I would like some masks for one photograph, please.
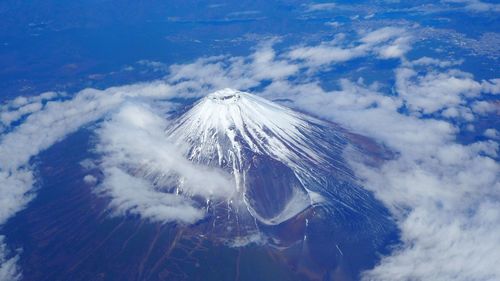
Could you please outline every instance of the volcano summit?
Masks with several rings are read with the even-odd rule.
[[[379,206],[368,192],[354,184],[353,176],[343,157],[345,148],[357,148],[336,125],[299,113],[255,95],[230,89],[224,89],[206,96],[173,122],[167,133],[169,140],[181,149],[186,158],[199,165],[221,168],[234,176],[236,196],[240,195],[250,214],[263,224],[274,225],[279,224],[295,216],[309,207],[316,205],[326,206],[340,215],[351,213],[367,216],[378,213]]]
[[[304,248],[300,251],[306,256],[325,257],[330,261],[328,267],[342,267],[352,275],[373,262],[389,240],[395,238],[396,228],[387,211],[373,196],[369,191],[358,185],[345,157],[354,154],[368,159],[372,153],[366,149],[368,140],[350,133],[336,125],[296,111],[252,94],[230,89],[224,89],[208,95],[200,100],[171,122],[166,131],[167,139],[192,163],[198,166],[220,169],[233,177],[234,192],[227,198],[223,213],[227,212],[226,219],[221,219],[220,201],[214,200],[200,201],[207,211],[206,219],[223,226],[234,226],[238,231],[227,236],[237,237],[258,231],[264,238],[266,244],[288,248],[300,241]]]
[[[138,107],[125,108],[115,117],[117,121],[104,125],[101,134],[102,151],[107,157],[104,185],[118,207],[124,206],[141,215],[147,214],[151,217],[161,217],[163,213],[172,213],[176,206],[180,206],[178,213],[193,213],[188,217],[180,217],[180,221],[214,220],[213,224],[225,228],[237,229],[239,235],[294,222],[298,219],[304,224],[319,213],[332,217],[332,224],[337,225],[344,233],[349,227],[351,236],[375,236],[368,239],[376,245],[380,242],[378,235],[393,227],[384,207],[366,190],[359,186],[344,156],[355,155],[362,158],[366,147],[362,137],[349,133],[335,124],[318,119],[248,93],[230,89],[224,89],[208,95],[189,107],[177,117],[167,122],[161,117]],[[143,186],[152,197],[156,193],[161,200],[150,201],[138,201],[137,196],[128,196],[138,188],[133,186]],[[172,216],[167,216],[171,220],[179,220]],[[121,191],[128,186],[128,192]]]

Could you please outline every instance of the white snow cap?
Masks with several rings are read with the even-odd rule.
[[[230,88],[226,88],[212,93],[207,96],[207,98],[215,102],[228,104],[235,103],[239,101],[241,97],[240,93],[244,94],[246,93],[244,93]]]
[[[322,126],[326,124],[322,121],[298,112],[256,95],[232,89],[226,88],[207,95],[181,116],[173,122],[173,126],[169,128],[167,134],[172,142],[179,146],[188,159],[198,164],[221,167],[233,175],[236,183],[236,189],[240,194],[245,193],[247,182],[247,173],[251,160],[252,155],[260,155],[267,156],[291,168],[301,181],[315,177],[311,172],[319,166],[326,166],[328,162],[325,148],[329,153],[334,149],[339,149],[340,145],[331,144],[335,141],[328,136],[328,143],[321,139]],[[296,190],[284,210],[274,218],[267,220],[259,217],[249,208],[250,212],[262,222],[270,224],[276,224],[291,218],[311,204],[322,201],[321,196],[305,187],[304,191]]]
[[[228,88],[209,94],[179,119],[172,131],[171,137],[181,143],[187,142],[198,148],[191,151],[189,158],[195,160],[200,157],[205,157],[201,154],[217,152],[220,158],[229,151],[238,151],[244,146],[250,149],[255,153],[266,154],[283,162],[290,162],[304,157],[310,160],[318,160],[318,155],[307,146],[312,122],[319,122],[319,121],[268,100],[255,95]],[[230,147],[225,146],[229,140]]]

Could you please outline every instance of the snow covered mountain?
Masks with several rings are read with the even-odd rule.
[[[352,174],[343,156],[346,147],[356,148],[336,125],[305,115],[252,94],[230,89],[224,89],[208,95],[175,120],[167,132],[170,140],[178,146],[189,160],[201,165],[221,168],[232,174],[235,180],[235,188],[252,216],[264,225],[276,225],[287,221],[311,206],[321,205],[339,216],[351,217],[355,214],[365,217],[382,212],[380,206],[367,191],[355,184]],[[359,223],[359,219],[351,223]]]

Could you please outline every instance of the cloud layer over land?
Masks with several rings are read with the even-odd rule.
[[[493,131],[478,132],[487,138],[466,145],[457,141],[457,135],[466,130],[474,130],[474,120],[486,114],[499,114],[499,105],[493,101],[500,92],[500,79],[477,81],[472,74],[459,70],[460,63],[429,58],[410,60],[405,56],[411,49],[411,32],[402,28],[386,27],[359,33],[353,41],[340,34],[334,40],[313,45],[293,46],[283,51],[274,50],[272,42],[262,42],[250,56],[219,56],[199,59],[189,64],[170,66],[168,75],[164,80],[99,90],[87,89],[69,96],[53,93],[10,101],[0,109],[2,132],[0,139],[0,225],[4,223],[27,205],[33,197],[36,180],[29,159],[83,126],[100,122],[96,133],[100,141],[96,149],[102,156],[101,168],[105,176],[97,190],[111,198],[111,207],[119,214],[133,214],[155,221],[176,221],[191,223],[203,217],[203,212],[186,195],[199,195],[207,197],[230,196],[231,190],[220,189],[229,178],[223,173],[194,166],[175,151],[164,139],[165,113],[170,107],[161,102],[176,97],[199,97],[221,88],[256,89],[256,93],[271,99],[287,99],[287,105],[338,123],[350,130],[370,137],[394,150],[398,156],[378,167],[370,167],[351,161],[359,180],[390,208],[402,232],[402,242],[390,256],[383,257],[380,264],[363,275],[366,280],[492,280],[500,279],[500,268],[494,263],[500,259],[500,186],[498,155],[498,134]],[[390,93],[377,82],[367,84],[361,80],[339,79],[336,89],[326,90],[316,74],[337,64],[360,58],[397,61]],[[20,270],[15,266],[17,256],[9,255],[0,235],[0,279],[18,279]],[[180,196],[156,190],[155,180],[178,181],[183,178],[192,181],[185,184]],[[147,169],[134,174],[129,171],[140,160]],[[199,188],[201,179],[211,178],[205,188]],[[171,171],[171,176],[158,177],[163,171]]]
[[[105,122],[98,132],[99,138],[98,151],[103,155],[101,167],[105,175],[104,182],[98,191],[112,198],[111,207],[118,213],[133,213],[154,221],[178,221],[184,223],[193,223],[204,217],[204,209],[196,207],[190,196],[202,196],[207,199],[216,198],[230,198],[234,190],[230,189],[234,186],[230,175],[225,175],[222,171],[211,170],[206,167],[198,167],[184,157],[175,146],[168,141],[165,134],[168,122],[145,105],[126,104],[109,120]],[[174,185],[178,189],[167,193],[156,189]]]

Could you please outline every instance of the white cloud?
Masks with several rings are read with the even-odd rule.
[[[406,33],[405,29],[401,28],[393,27],[385,27],[366,33],[360,40],[361,42],[372,45],[378,44],[384,42],[386,42],[390,40],[398,37],[405,34]]]
[[[496,94],[500,94],[500,79],[498,78],[494,79],[492,79],[488,81],[483,81],[482,85],[482,89],[485,93]]]
[[[404,28],[399,28],[387,27],[374,30],[361,35],[357,42],[353,45],[352,44],[346,45],[344,41],[345,36],[338,35],[332,42],[324,42],[316,46],[305,46],[293,47],[288,54],[289,59],[303,61],[307,67],[316,67],[348,61],[353,59],[373,54],[383,59],[398,58],[402,58],[406,52],[411,49],[409,45],[411,38]]]
[[[163,72],[168,70],[168,65],[165,64],[161,62],[156,61],[144,60],[139,60],[137,63],[140,65],[147,67],[151,69],[156,72]],[[133,71],[133,66],[132,69]]]
[[[273,80],[285,78],[290,76],[298,72],[299,68],[296,64],[292,64],[285,60],[276,60],[276,54],[270,43],[262,45],[252,56],[250,61],[252,61],[251,66],[252,75],[254,79],[263,80],[268,79]]]
[[[270,97],[287,97],[293,100],[296,107],[340,123],[345,127],[365,134],[385,143],[398,150],[411,149],[417,155],[421,149],[430,149],[442,143],[444,134],[448,139],[453,139],[452,134],[457,130],[448,123],[437,120],[422,120],[417,117],[400,114],[398,110],[404,102],[397,97],[385,95],[374,88],[367,88],[361,85],[345,80],[340,80],[341,89],[337,91],[326,92],[316,84],[295,85],[284,82],[279,86],[271,84],[266,90],[265,94]],[[408,146],[401,146],[409,143],[413,144]],[[281,92],[285,96],[280,96]]]
[[[254,244],[259,245],[263,245],[266,243],[266,239],[268,239],[260,232],[254,232],[256,233],[251,233],[245,236],[239,236],[234,239],[233,240],[228,242],[227,245],[234,248],[239,248],[248,246]]]
[[[19,168],[12,171],[0,171],[0,224],[4,224],[8,219],[21,209],[33,198],[33,194],[29,193],[35,181],[32,172],[27,168]]]
[[[21,274],[17,265],[17,262],[19,258],[18,254],[12,257],[8,257],[9,252],[6,248],[6,246],[4,242],[5,236],[0,235],[0,280],[5,281],[14,281],[21,280]]]
[[[22,116],[36,112],[42,109],[42,103],[38,102],[34,102],[29,104],[24,105],[18,109],[17,110],[2,112],[0,114],[0,120],[4,125],[5,126],[10,126],[12,122],[19,120]]]
[[[306,61],[308,65],[313,66],[319,66],[334,63],[344,62],[365,55],[366,51],[364,46],[360,46],[352,48],[345,48],[337,46],[328,43],[324,43],[318,46],[301,47],[297,48],[290,51],[289,56],[291,59],[298,60],[302,60]]]
[[[463,4],[465,9],[474,12],[500,12],[500,4],[494,3],[485,2],[478,0],[444,0],[443,2]]]
[[[384,259],[381,265],[365,275],[365,280],[496,280],[500,273],[496,264],[499,256],[493,247],[500,242],[497,234],[499,230],[498,224],[499,220],[498,212],[493,209],[498,208],[498,204],[486,201],[476,207],[474,212],[466,215],[446,212],[434,207],[414,209],[401,226],[404,233],[403,240],[408,247],[397,250],[395,254]]]
[[[456,144],[454,140],[456,129],[449,123],[432,119],[424,119],[397,113],[398,100],[357,85],[344,82],[340,91],[323,93],[317,86],[309,85],[301,89],[292,98],[296,106],[335,121],[384,143],[399,153],[398,157],[379,168],[367,167],[361,164],[353,163],[358,176],[364,180],[364,186],[373,190],[377,197],[390,207],[401,228],[403,244],[394,254],[383,259],[380,265],[364,274],[365,280],[491,280],[500,275],[494,261],[499,259],[500,249],[491,249],[499,245],[500,217],[500,203],[499,199],[500,181],[498,173],[500,166],[494,160],[482,154],[496,156],[499,145],[492,143],[476,143],[468,146]]]
[[[65,95],[62,93],[46,92],[36,96],[32,96],[28,97],[20,96],[0,106],[0,134],[5,128],[9,128],[13,122],[19,121],[23,116],[26,116],[41,110],[45,102]]]
[[[32,157],[51,146],[56,142],[61,140],[70,133],[76,131],[81,127],[102,118],[105,114],[129,98],[137,97],[148,98],[157,98],[170,95],[170,88],[165,84],[158,82],[110,88],[102,91],[91,89],[87,89],[78,93],[71,99],[64,101],[48,101],[43,109],[28,114],[26,118],[19,126],[15,127],[0,137],[0,225],[4,224],[12,216],[25,207],[34,196],[33,187],[36,181],[29,162]],[[4,274],[15,273],[9,264],[14,263],[16,258],[12,258],[4,261],[5,265],[1,265]],[[13,101],[19,108],[30,102],[28,98],[24,98]],[[43,94],[35,99],[40,99],[47,95]]]
[[[187,96],[187,97],[201,93],[207,93],[217,89],[229,87],[242,89],[246,89],[258,85],[258,81],[249,76],[249,72],[245,71],[250,68],[243,57],[235,57],[231,58],[223,56],[216,56],[218,57],[201,58],[190,64],[178,65],[172,65],[170,68],[170,74],[167,79],[169,83],[175,85],[177,91],[179,95]]]
[[[0,144],[0,169],[3,171],[12,171],[26,165],[31,157],[37,154],[63,138],[69,133],[73,132],[82,126],[88,123],[99,119],[110,110],[114,108],[128,98],[139,97],[148,97],[152,98],[171,94],[169,86],[158,82],[154,82],[150,84],[141,84],[110,88],[103,91],[92,89],[87,89],[78,93],[73,99],[61,102],[55,101],[47,103],[43,111],[36,112],[27,117],[25,121],[11,132],[2,136]]]
[[[147,180],[133,176],[116,167],[110,167],[105,169],[105,179],[99,192],[111,198],[110,207],[118,214],[134,214],[146,219],[163,222],[176,221],[187,223],[192,223],[204,217],[204,209],[196,208],[190,199],[175,194],[160,192],[153,187]]]
[[[490,113],[494,113],[499,114],[500,112],[500,104],[494,102],[480,101],[475,101],[472,105],[471,107],[474,113],[480,114],[481,115],[485,115]]]
[[[100,142],[97,147],[97,151],[103,155],[103,162],[101,168],[105,173],[106,177],[99,191],[111,198],[111,206],[121,213],[133,213],[149,219],[165,222],[175,220],[187,223],[193,223],[203,217],[204,211],[198,207],[190,198],[194,196],[201,196],[206,200],[229,199],[235,191],[235,184],[230,176],[221,171],[198,166],[185,159],[177,147],[170,143],[165,132],[168,122],[145,105],[126,104],[111,120],[104,123],[98,133]]]
[[[434,70],[430,70],[422,74],[412,67],[404,66],[396,69],[396,89],[402,97],[411,112],[415,113],[432,114],[442,110],[449,110],[444,113],[451,117],[456,117],[460,115],[466,119],[471,119],[471,110],[463,108],[471,101],[480,97],[481,93],[495,93],[496,89],[494,82],[488,81],[476,81],[470,73],[466,73],[455,69],[451,69],[443,71]],[[484,103],[477,105],[476,110],[487,110]]]
[[[406,52],[410,51],[410,44],[411,38],[408,34],[405,29],[401,28],[391,27],[385,27],[370,32],[363,36],[360,41],[368,46],[372,47],[377,54],[382,58],[386,59],[395,58],[402,58]]]
[[[397,81],[396,93],[389,95],[380,92],[375,85],[369,86],[344,80],[340,82],[340,90],[327,92],[315,83],[297,85],[287,82],[272,83],[264,92],[269,97],[286,97],[293,100],[293,105],[341,124],[345,127],[371,137],[385,144],[398,153],[397,157],[378,168],[352,162],[358,176],[391,210],[401,229],[403,242],[392,255],[385,257],[377,267],[363,275],[365,280],[493,280],[500,278],[500,272],[495,262],[500,259],[500,237],[495,234],[500,232],[500,165],[491,158],[498,156],[498,144],[494,142],[478,142],[468,145],[461,145],[454,141],[459,130],[450,123],[432,118],[420,119],[418,115],[406,114],[398,109],[403,105],[411,105],[413,110],[423,110],[429,113],[454,105],[458,111],[472,112],[468,107],[468,99],[477,98],[484,89],[481,82],[476,81],[468,74],[454,70],[432,71],[423,75],[417,74],[412,68],[401,68],[396,71]]]
[[[179,65],[174,65],[170,67],[170,74],[167,79],[169,83],[175,85],[176,90],[178,95],[189,96],[193,94],[208,93],[224,88],[248,89],[259,85],[262,80],[280,80],[296,74],[299,70],[299,65],[278,57],[272,46],[278,39],[272,39],[258,45],[254,53],[247,57],[236,57],[218,56],[198,59],[194,63]]]
[[[500,132],[499,134],[498,130],[492,128],[488,128],[490,129],[485,130],[484,135],[485,136],[492,139],[499,140],[500,140]]]
[[[418,59],[408,62],[408,61],[404,63],[409,66],[438,66],[442,68],[454,66],[459,65],[463,63],[463,60],[453,61],[441,60],[424,56]]]
[[[313,3],[308,5],[307,4],[306,12],[327,11],[332,10],[336,8],[336,4],[334,3]]]
[[[83,179],[86,184],[91,185],[95,185],[93,184],[97,183],[97,178],[95,176],[91,175],[85,175]]]
[[[167,126],[167,121],[144,106],[127,104],[108,122],[107,121],[99,131],[100,143],[97,150],[104,153],[106,164],[117,165],[140,165],[144,176],[158,174],[164,175],[170,172],[176,173],[182,177],[181,191],[190,195],[213,196],[227,197],[232,193],[234,184],[229,176],[221,171],[197,166],[187,159],[180,153],[178,148],[169,142],[165,133]],[[155,178],[155,181],[160,183],[161,178]],[[169,176],[164,179],[168,180]]]

